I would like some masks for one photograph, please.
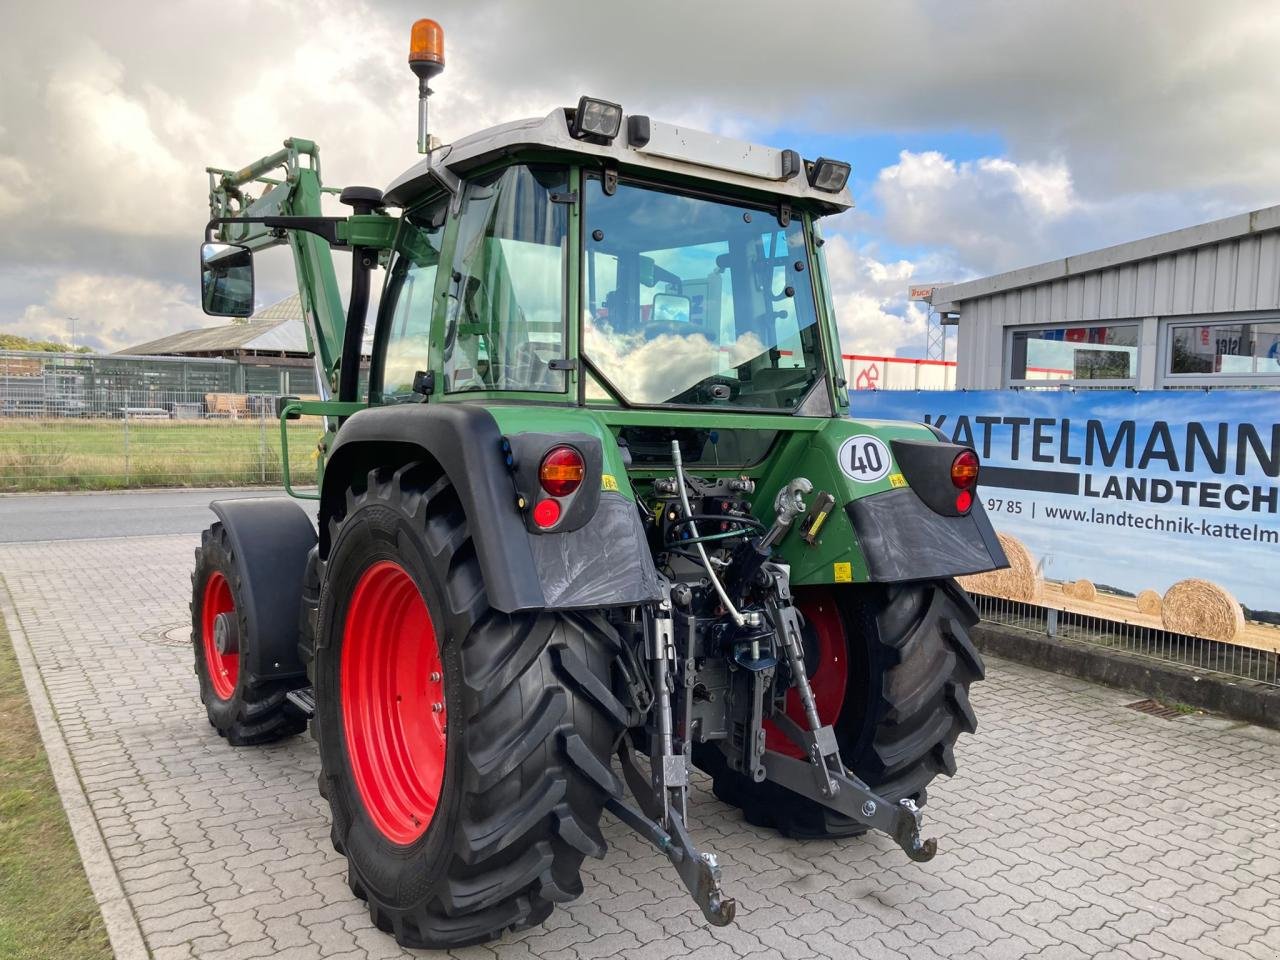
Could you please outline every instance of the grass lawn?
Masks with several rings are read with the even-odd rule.
[[[112,955],[99,909],[92,895],[44,754],[9,636],[0,621],[0,957],[10,960],[108,960]]]
[[[0,419],[0,492],[112,489],[155,486],[208,486],[278,484],[282,478],[279,423],[275,419],[183,421],[161,420],[79,420],[58,418],[42,420]],[[318,419],[305,419],[289,423],[289,450],[293,479],[301,486],[314,482],[316,444],[323,430]]]

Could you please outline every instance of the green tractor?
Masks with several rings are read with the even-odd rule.
[[[1007,562],[975,493],[978,457],[922,425],[851,418],[818,220],[849,207],[848,166],[665,124],[596,98],[436,147],[426,138],[427,81],[444,65],[438,25],[420,20],[409,60],[420,78],[420,161],[386,188],[344,188],[348,216],[324,216],[317,146],[299,138],[240,171],[210,170],[212,216],[201,251],[203,306],[214,316],[245,316],[253,310],[253,253],[278,244],[290,245],[323,395],[279,404],[287,488],[294,498],[219,501],[195,558],[192,610],[195,669],[211,725],[234,746],[269,743],[311,727],[321,756],[320,790],[332,809],[332,840],[374,922],[406,947],[457,947],[539,923],[582,892],[581,862],[606,852],[600,817],[607,810],[665,854],[709,922],[723,926],[735,916],[714,856],[694,844],[688,800],[695,766],[749,822],[803,838],[844,838],[879,829],[918,862],[932,858],[937,844],[921,837],[921,812],[931,780],[955,772],[954,742],[976,726],[968,691],[984,667],[967,634],[976,613],[952,577],[1001,567]],[[292,487],[285,424],[301,415],[324,417],[316,493]],[[370,343],[363,349],[372,273],[386,269]],[[351,255],[349,303],[343,310],[332,251]]]

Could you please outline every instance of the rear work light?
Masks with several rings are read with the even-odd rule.
[[[851,166],[847,163],[826,158],[820,158],[813,163],[809,173],[810,186],[818,190],[831,193],[839,193],[846,185],[851,172]]]
[[[617,136],[620,131],[623,113],[620,105],[608,101],[582,96],[580,100],[570,127],[570,133],[574,138],[609,143]]]
[[[565,497],[575,492],[581,484],[585,474],[585,464],[581,454],[571,446],[558,446],[553,448],[543,457],[539,470],[539,480],[542,487],[552,497]]]

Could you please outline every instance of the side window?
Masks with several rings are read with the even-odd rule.
[[[394,299],[383,368],[383,402],[400,402],[419,399],[412,392],[413,378],[418,371],[428,369],[428,349],[436,280],[448,200],[443,200],[421,213],[408,215],[392,269],[389,293]]]
[[[383,402],[395,403],[419,399],[413,393],[413,376],[417,371],[428,369],[428,349],[431,330],[431,315],[435,301],[435,276],[440,264],[440,244],[444,235],[444,216],[449,204],[446,197],[424,211],[407,215],[390,281],[389,296],[394,298],[383,368]]]
[[[446,391],[507,390],[562,392],[566,389],[565,372],[551,369],[551,362],[565,357],[564,302],[568,214],[567,204],[552,202],[552,194],[567,192],[566,169],[515,166],[467,184],[458,227],[448,305],[443,364]]]

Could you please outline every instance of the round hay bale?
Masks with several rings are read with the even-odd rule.
[[[1165,628],[1174,632],[1221,641],[1232,641],[1244,627],[1245,621],[1241,606],[1231,593],[1217,584],[1198,578],[1180,580],[1171,586],[1163,596],[1161,614]]]
[[[1150,589],[1144,589],[1136,597],[1136,605],[1139,612],[1146,615],[1159,616],[1162,611],[1162,597],[1157,591]]]
[[[1044,583],[1043,578],[1037,571],[1034,559],[1025,545],[1015,537],[1004,533],[997,533],[998,539],[1011,565],[1006,569],[959,577],[958,581],[964,589],[970,592],[1023,602],[1039,602],[1042,596]]]
[[[1064,585],[1063,591],[1068,597],[1081,601],[1090,602],[1097,599],[1097,591],[1095,586],[1091,581],[1082,579]]]

